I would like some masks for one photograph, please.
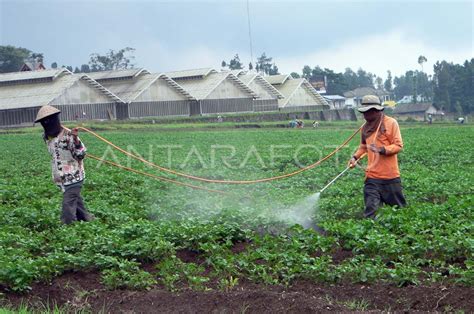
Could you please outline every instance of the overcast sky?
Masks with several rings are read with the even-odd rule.
[[[16,0],[0,0],[0,44],[19,46],[45,54],[45,62],[48,67],[55,61],[60,65],[78,66],[89,61],[89,55],[94,52],[104,54],[110,49],[116,50],[128,46],[135,48],[135,65],[156,72],[204,67],[219,67],[222,60],[230,60],[237,52],[246,66],[250,60],[249,32],[246,0],[232,1],[128,1],[92,0],[86,1]],[[361,67],[384,78],[388,69],[397,76],[410,69],[420,69],[417,60],[420,54],[426,56],[428,61],[424,67],[426,72],[432,72],[432,64],[438,60],[444,60],[460,63],[474,56],[473,49],[474,8],[473,1],[456,2],[439,1],[250,1],[249,6],[254,60],[263,52],[274,59],[281,73],[300,72],[304,65],[326,67],[340,72],[350,66],[354,71]]]

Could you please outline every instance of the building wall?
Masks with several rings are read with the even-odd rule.
[[[38,111],[40,107],[36,107],[32,108],[13,109],[5,110],[0,110],[0,127],[15,126],[32,126],[35,119]]]
[[[328,99],[328,104],[329,102],[332,107],[332,108],[337,109],[343,109],[345,105],[345,101],[343,100],[331,100],[329,101]]]
[[[208,99],[200,101],[200,106],[201,114],[227,113],[228,112],[253,112],[253,103],[251,98],[236,98],[232,99],[226,98],[228,99]]]
[[[433,106],[431,106],[427,109],[426,114],[430,114],[435,115],[433,114],[438,114],[438,110]]]
[[[177,101],[186,100],[186,97],[177,91],[172,87],[163,79],[158,79],[136,99],[137,102],[141,102],[146,101],[146,102],[167,101]]]
[[[296,112],[315,111],[319,111],[329,109],[328,106],[320,105],[303,105],[301,106],[287,106],[279,108],[279,111],[286,112]]]
[[[277,99],[255,99],[252,101],[253,105],[253,111],[257,112],[268,111],[277,111],[279,110],[278,101]]]
[[[61,120],[64,121],[90,120],[114,120],[117,118],[116,107],[116,103],[95,103],[71,104],[55,105],[61,112]]]
[[[178,100],[176,101],[158,101],[138,102],[134,102],[129,105],[129,114],[131,118],[149,117],[168,116],[190,116],[190,101],[184,100]]]
[[[276,97],[274,96],[257,81],[255,80],[254,80],[249,84],[249,88],[253,90],[258,96],[258,99],[276,99]]]
[[[319,104],[314,98],[308,90],[301,86],[293,93],[293,94],[288,101],[288,103],[284,106],[286,107],[301,106],[306,106],[319,105]]]
[[[112,101],[109,98],[83,80],[78,80],[70,87],[65,89],[61,96],[53,100],[50,104],[54,106],[55,105],[69,104],[90,103],[107,103]]]
[[[61,105],[55,104],[54,106],[61,110],[61,116],[60,114],[61,121],[93,120],[105,120],[116,119],[116,103],[96,103],[94,104],[65,104]],[[17,126],[29,126],[33,125],[35,119],[40,106],[36,107],[18,109],[0,110],[0,127]]]
[[[345,106],[348,107],[355,107],[354,98],[346,98],[345,102]]]
[[[205,99],[226,99],[245,98],[249,98],[250,96],[246,93],[240,89],[239,89],[235,83],[228,79],[227,79],[223,81],[208,95],[209,96]]]

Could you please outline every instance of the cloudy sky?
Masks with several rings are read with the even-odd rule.
[[[19,46],[45,54],[45,62],[48,66],[55,61],[60,65],[78,66],[88,62],[90,53],[105,54],[110,48],[115,50],[128,46],[135,48],[135,64],[155,72],[204,67],[220,67],[221,60],[230,60],[237,52],[246,65],[250,60],[249,30],[246,0],[224,1],[133,1],[93,0],[86,1],[18,0],[0,0],[0,44]],[[350,66],[354,71],[360,67],[385,78],[388,69],[397,76],[410,69],[420,69],[416,59],[423,54],[428,60],[424,71],[432,72],[432,64],[440,59],[458,63],[473,57],[474,2],[434,1],[297,1],[249,0],[249,7],[254,60],[263,52],[274,59],[281,72],[300,72],[304,65],[327,67],[340,72]]]

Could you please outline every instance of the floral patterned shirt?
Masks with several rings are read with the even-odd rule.
[[[83,160],[86,154],[86,148],[80,139],[78,144],[74,144],[74,139],[69,129],[63,128],[57,137],[49,137],[43,136],[49,152],[52,158],[52,175],[54,183],[60,187],[64,192],[66,186],[84,181],[85,175]]]

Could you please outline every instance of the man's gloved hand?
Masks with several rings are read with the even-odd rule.
[[[384,155],[385,153],[385,148],[383,146],[379,147],[378,147],[374,144],[370,144],[367,148],[373,152],[378,153]]]
[[[348,165],[350,168],[354,168],[355,167],[357,163],[357,160],[354,156],[349,160]]]

